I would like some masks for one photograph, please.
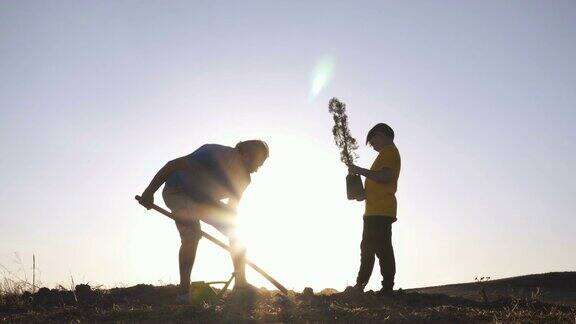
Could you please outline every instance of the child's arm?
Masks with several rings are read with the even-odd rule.
[[[364,176],[367,178],[380,183],[386,183],[392,180],[393,173],[392,169],[385,167],[380,170],[374,171],[356,166],[352,164],[348,166],[348,171],[353,174],[356,174]]]

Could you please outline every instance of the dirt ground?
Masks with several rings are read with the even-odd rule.
[[[314,294],[310,289],[302,293],[291,292],[287,295],[263,289],[250,293],[226,292],[221,300],[197,305],[180,305],[176,303],[176,286],[161,286],[141,285],[125,288],[115,288],[107,290],[93,289],[87,285],[77,285],[75,291],[43,288],[34,294],[4,295],[0,301],[0,321],[13,322],[143,322],[155,323],[176,322],[227,322],[231,323],[246,322],[384,322],[397,323],[439,322],[446,323],[493,322],[574,323],[576,319],[576,306],[548,304],[532,299],[503,298],[485,303],[468,299],[438,294],[429,294],[414,292],[404,292],[391,297],[381,297],[370,291],[362,294],[349,291],[326,294]]]

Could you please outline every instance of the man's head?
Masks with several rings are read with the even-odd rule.
[[[239,151],[244,161],[247,168],[250,173],[256,172],[259,168],[269,156],[269,152],[268,145],[264,141],[258,140],[249,140],[247,141],[242,141],[237,144],[235,148]]]
[[[366,144],[369,144],[378,152],[386,145],[392,144],[394,139],[394,132],[391,127],[384,123],[379,123],[372,128],[368,133],[366,140]]]

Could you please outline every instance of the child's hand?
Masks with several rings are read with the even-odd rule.
[[[360,174],[362,168],[359,167],[353,164],[349,164],[351,165],[348,165],[348,172],[352,174]]]

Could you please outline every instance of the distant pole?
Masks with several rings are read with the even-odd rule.
[[[35,293],[35,256],[33,253],[33,286],[32,284],[33,288],[32,293]]]

